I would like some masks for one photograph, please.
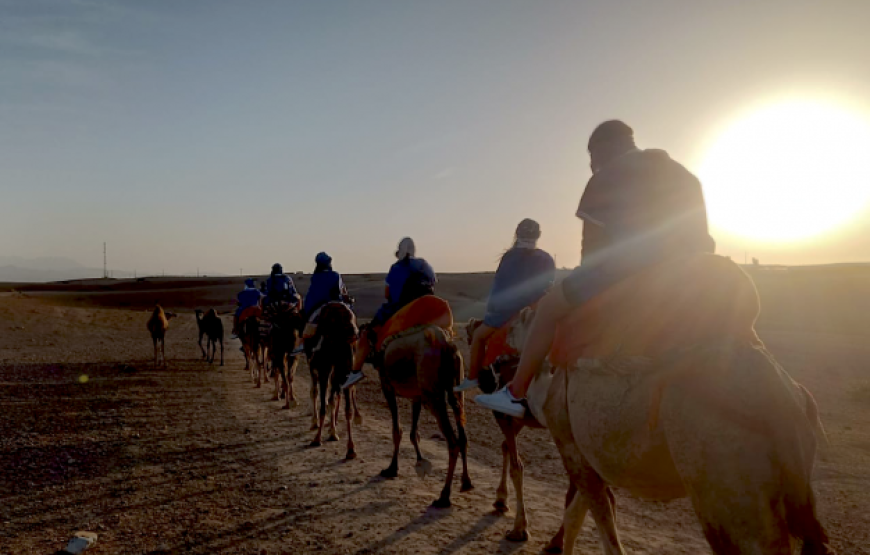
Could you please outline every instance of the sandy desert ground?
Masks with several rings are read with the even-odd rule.
[[[500,468],[500,435],[490,414],[469,403],[470,473],[477,489],[464,495],[454,490],[454,506],[447,510],[428,509],[441,487],[447,459],[432,416],[423,416],[424,453],[434,462],[438,475],[421,480],[414,474],[412,446],[405,440],[399,479],[379,479],[391,453],[389,415],[375,378],[362,383],[360,397],[366,422],[356,430],[358,460],[343,462],[344,441],[311,449],[306,367],[299,368],[300,408],[282,412],[269,387],[254,389],[235,342],[228,340],[224,368],[201,361],[191,309],[201,305],[229,308],[237,279],[97,282],[6,288],[0,301],[0,553],[47,554],[63,547],[73,530],[89,530],[100,534],[93,554],[242,553],[368,553],[485,554],[538,553],[559,525],[566,480],[555,448],[544,431],[526,431],[521,439],[532,540],[521,545],[504,540],[514,515],[496,516],[491,508]],[[818,462],[815,480],[821,516],[841,554],[870,553],[870,304],[870,271],[856,268],[756,272],[764,308],[758,330],[784,367],[815,394],[832,446],[827,458]],[[686,554],[709,553],[687,501],[647,504],[618,492],[620,534],[628,551],[635,554]],[[491,275],[443,276],[441,292],[451,300],[460,319],[480,312]],[[167,338],[168,369],[152,369],[145,309],[157,299],[182,315],[172,322]],[[363,317],[370,315],[382,292],[381,275],[349,278]],[[601,553],[593,524],[588,521],[579,541],[585,554]],[[402,402],[405,431],[410,427],[410,407]]]

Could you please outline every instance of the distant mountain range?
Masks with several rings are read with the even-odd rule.
[[[88,268],[71,259],[62,257],[50,257],[28,258],[13,256],[0,256],[0,281],[7,282],[40,282],[76,279],[97,278],[102,277],[103,272],[101,268]]]
[[[72,259],[61,257],[46,257],[30,258],[0,255],[0,282],[49,282],[88,279],[97,279],[103,277],[103,269],[87,267]],[[109,269],[110,277],[120,279],[136,277],[136,272]],[[202,276],[222,277],[227,274],[215,272],[201,272]],[[140,272],[137,277],[153,276],[158,274]],[[194,271],[177,277],[192,277],[198,274]]]

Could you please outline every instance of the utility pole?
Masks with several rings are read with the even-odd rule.
[[[104,255],[104,268],[103,277],[104,279],[108,278],[107,265],[107,248],[106,243],[105,241],[103,245]]]

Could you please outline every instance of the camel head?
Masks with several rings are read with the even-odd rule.
[[[534,309],[526,307],[520,313],[509,329],[507,340],[509,346],[518,351],[521,351],[524,344],[532,323],[534,319],[535,313]]]

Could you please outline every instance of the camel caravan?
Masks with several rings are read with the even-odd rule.
[[[472,353],[466,366],[456,341],[457,332],[449,302],[436,295],[437,275],[409,237],[400,242],[386,280],[385,301],[371,321],[358,326],[351,298],[329,255],[320,252],[304,300],[278,263],[261,289],[250,279],[241,293],[233,325],[256,387],[270,374],[287,408],[295,406],[294,378],[298,357],[306,357],[311,379],[312,446],[338,440],[337,425],[343,395],[347,428],[346,460],[356,458],[352,424],[362,422],[354,393],[368,363],[377,375],[392,421],[393,455],[381,477],[397,478],[402,432],[397,403],[400,396],[413,404],[410,440],[416,451],[416,472],[423,477],[434,470],[420,450],[419,418],[424,407],[433,415],[447,444],[447,478],[433,508],[450,507],[455,470],[461,458],[461,493],[474,488],[468,472],[465,393],[479,389],[475,402],[492,411],[502,436],[503,463],[494,508],[508,512],[508,477],[515,491],[516,516],[506,539],[525,542],[531,538],[523,494],[523,464],[516,438],[525,427],[547,428],[559,452],[569,481],[562,527],[543,549],[549,553],[575,553],[575,541],[588,512],[595,522],[604,554],[625,554],[616,526],[615,487],[652,502],[688,497],[712,551],[718,555],[822,555],[834,553],[818,516],[811,482],[816,451],[827,442],[814,398],[779,365],[754,331],[761,304],[751,278],[732,260],[715,254],[715,243],[708,233],[706,208],[699,180],[662,150],[637,148],[632,129],[616,119],[597,126],[588,143],[593,173],[575,214],[583,221],[582,264],[557,283],[554,258],[536,246],[542,230],[535,220],[521,220],[495,274],[483,320],[473,319],[464,327]],[[148,325],[156,350],[171,317],[157,306]],[[199,331],[211,339],[205,314]]]

